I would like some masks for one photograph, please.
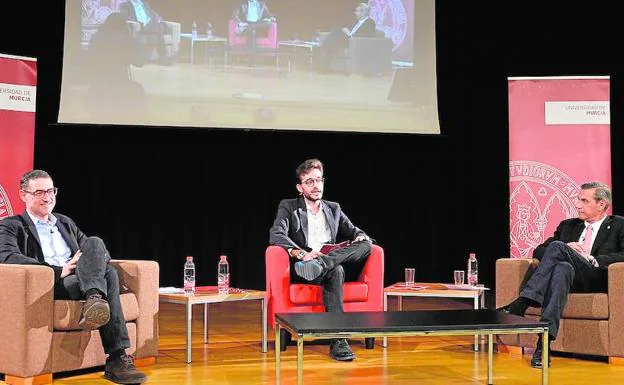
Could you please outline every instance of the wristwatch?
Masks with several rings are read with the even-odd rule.
[[[290,256],[293,257],[294,257],[300,260],[304,258],[306,254],[305,250],[299,249],[290,249],[289,252]]]

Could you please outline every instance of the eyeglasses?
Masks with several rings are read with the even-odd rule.
[[[324,183],[324,178],[316,178],[318,179],[309,178],[302,182],[302,184],[304,184],[309,187],[315,186],[314,185],[315,183],[319,184],[319,185]]]
[[[58,189],[59,188],[55,187],[47,190],[36,190],[33,192],[25,190],[22,190],[26,193],[28,193],[32,195],[36,198],[40,199],[44,197],[46,193],[50,196],[54,197],[58,194]]]

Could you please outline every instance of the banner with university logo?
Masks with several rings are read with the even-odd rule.
[[[24,207],[18,195],[18,185],[21,176],[33,167],[37,71],[37,63],[35,58],[22,57],[0,54],[0,219],[23,211]]]
[[[515,258],[531,258],[535,247],[551,236],[561,221],[579,215],[575,206],[581,183],[598,180],[611,186],[610,126],[610,77],[538,77],[534,78],[508,78],[509,105],[510,201],[510,257]]]

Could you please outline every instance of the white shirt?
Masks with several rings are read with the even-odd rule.
[[[319,251],[324,244],[331,242],[331,233],[326,221],[325,215],[323,209],[323,205],[322,201],[317,214],[313,214],[310,206],[306,203],[308,223],[307,246],[315,251]]]
[[[131,0],[131,2],[134,8],[137,20],[138,21],[144,25],[147,25],[151,18],[148,14],[142,1],[138,0]]]
[[[37,230],[45,262],[50,265],[62,267],[71,259],[71,250],[62,237],[56,225],[58,220],[54,215],[50,214],[47,222],[40,220],[27,211]]]
[[[584,242],[586,231],[587,233],[587,226],[592,226],[592,239],[590,245],[590,249],[589,253],[591,253],[591,249],[593,248],[593,245],[600,227],[606,218],[606,216],[601,219],[591,224],[587,222],[585,222],[585,228],[581,234],[581,235],[578,242],[582,244]]]
[[[248,3],[246,22],[257,22],[260,20],[261,14],[261,8],[257,0],[249,0]]]
[[[365,21],[369,19],[370,18],[366,17],[365,18],[358,20],[358,21],[353,28],[349,34],[349,36],[353,36]]]

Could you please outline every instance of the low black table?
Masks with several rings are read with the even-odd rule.
[[[314,313],[285,313],[275,314],[276,382],[280,383],[280,329],[285,328],[297,341],[297,355],[298,385],[303,383],[303,340],[362,337],[413,336],[462,335],[488,335],[488,384],[493,384],[493,341],[496,334],[541,333],[543,344],[542,362],[548,363],[548,326],[546,322],[537,321],[489,309],[473,310],[474,309],[458,310],[408,311],[378,312]],[[548,365],[542,365],[542,385],[548,385]]]

